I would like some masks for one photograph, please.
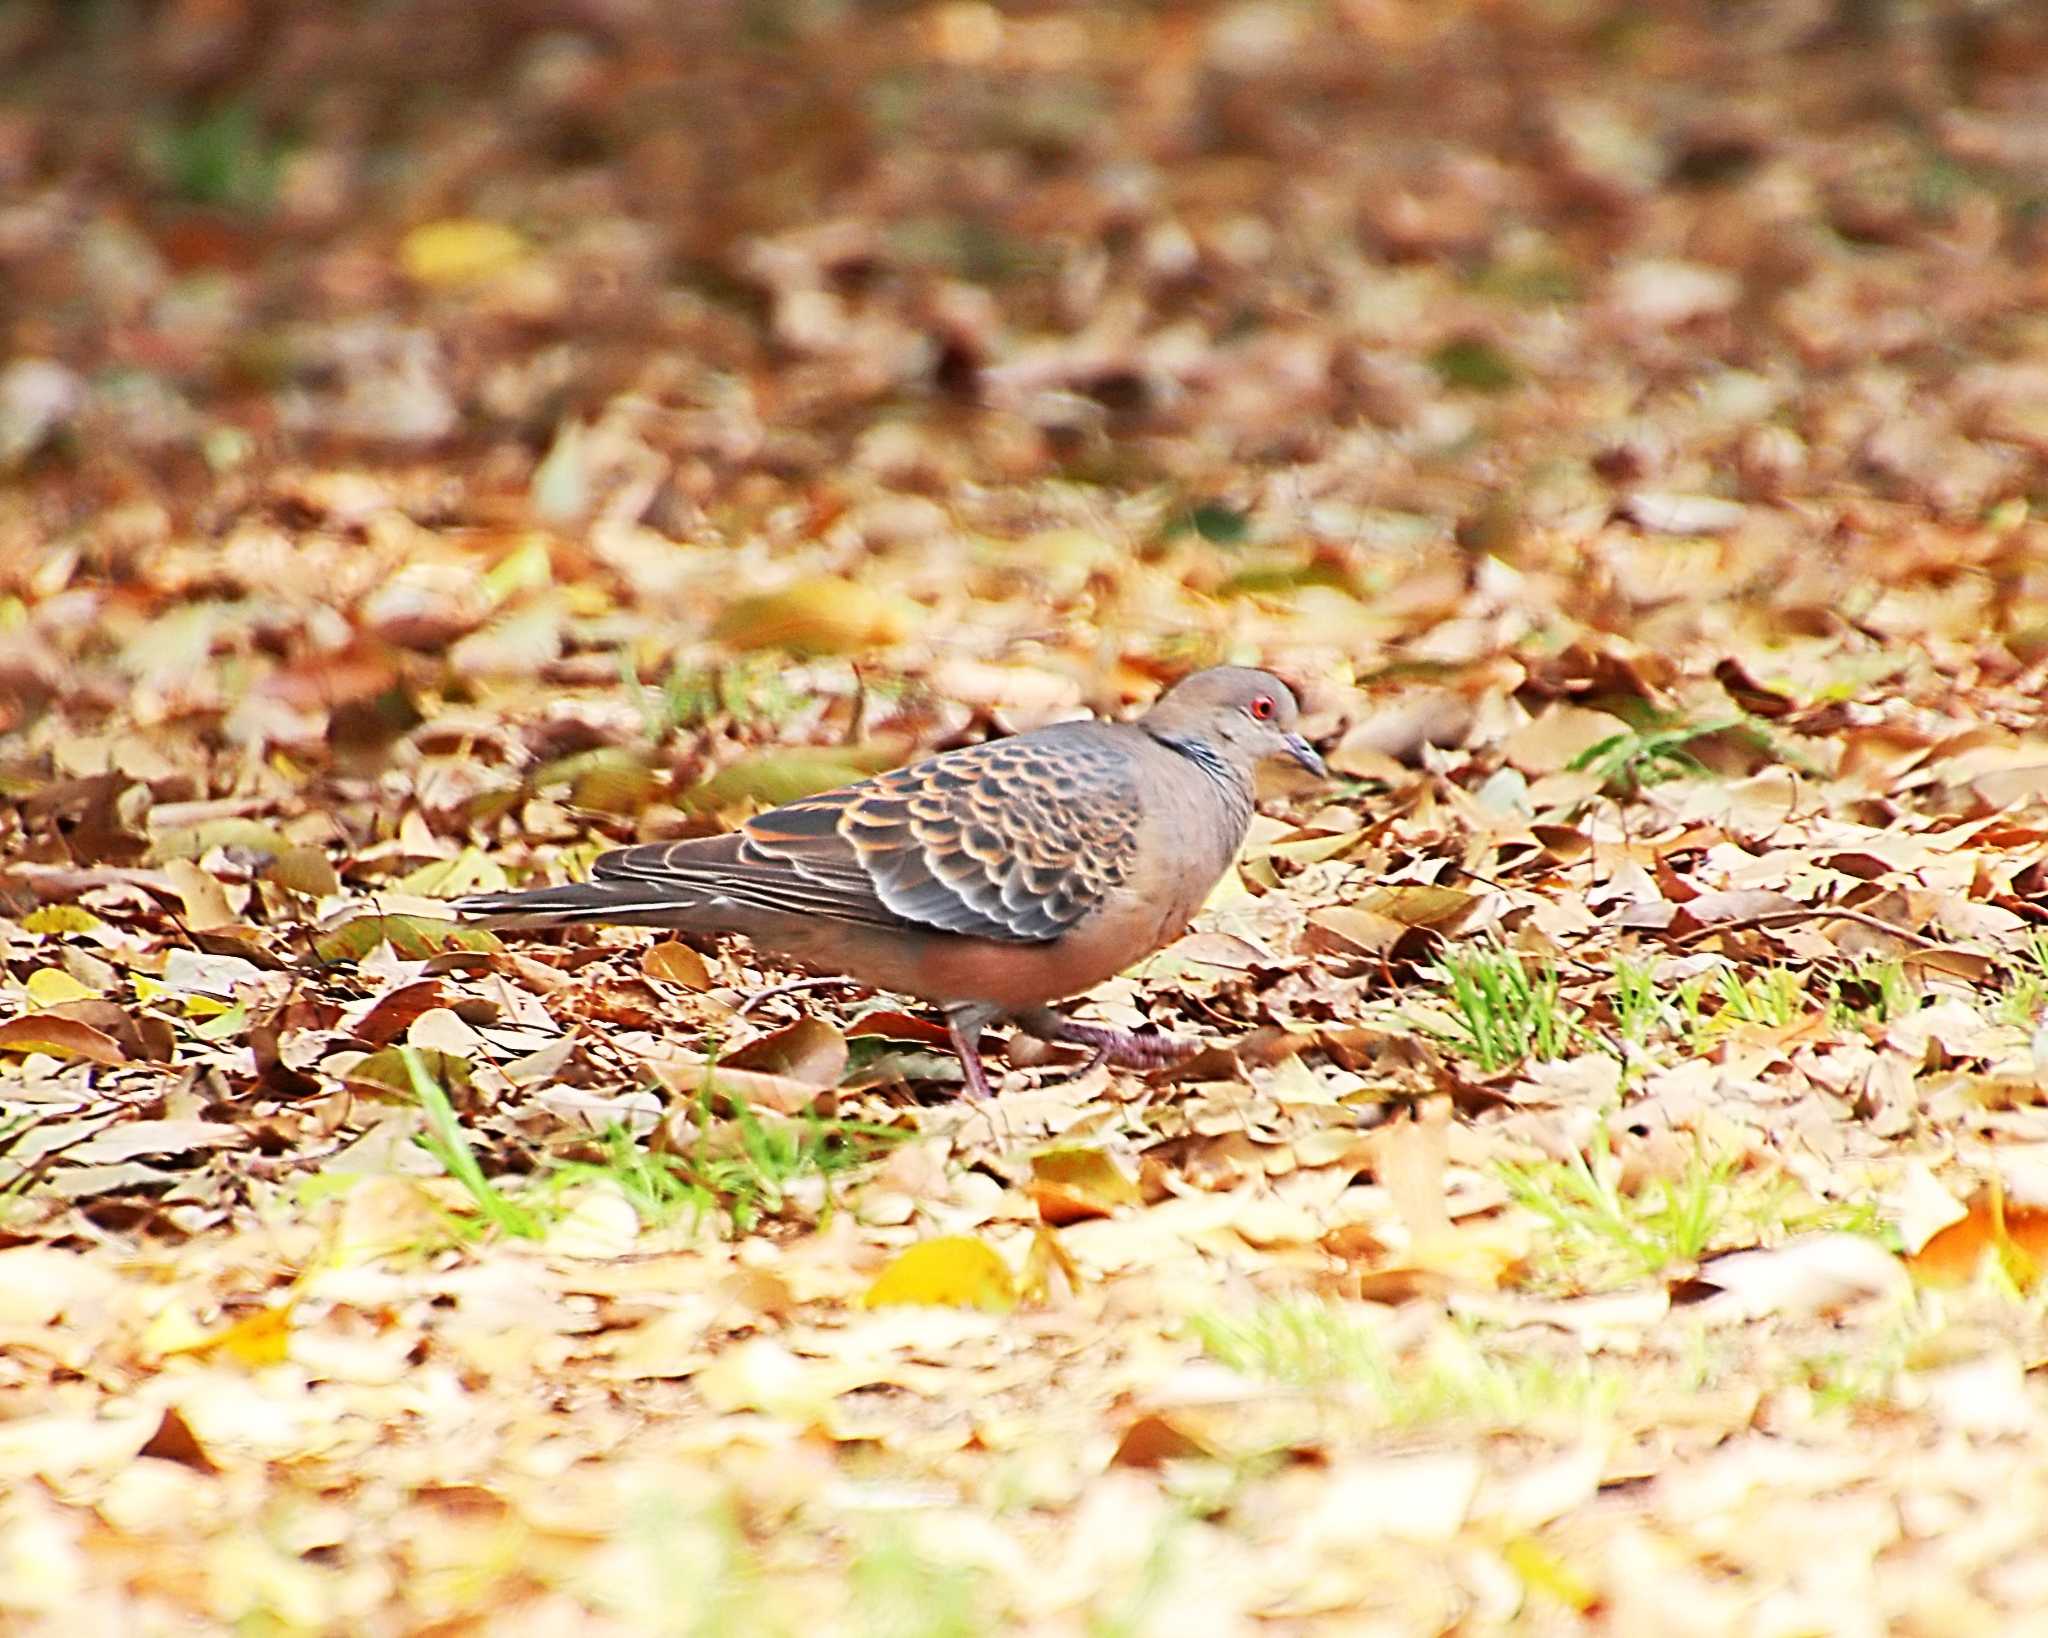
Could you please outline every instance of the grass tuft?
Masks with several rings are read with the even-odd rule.
[[[1624,1280],[1657,1275],[1673,1265],[1696,1260],[1713,1242],[1730,1210],[1730,1185],[1738,1166],[1732,1157],[1709,1158],[1696,1148],[1679,1178],[1649,1178],[1635,1191],[1623,1191],[1605,1125],[1596,1129],[1591,1157],[1576,1153],[1561,1161],[1503,1162],[1498,1169],[1513,1201],[1545,1221],[1555,1238],[1561,1259],[1582,1270],[1589,1264]]]
[[[428,1130],[417,1139],[470,1195],[482,1219],[506,1233],[522,1238],[537,1238],[545,1231],[542,1217],[504,1195],[485,1176],[463,1126],[438,1081],[427,1068],[418,1048],[404,1045],[399,1051],[415,1094],[427,1118]]]
[[[1596,1129],[1590,1152],[1559,1161],[1503,1162],[1498,1170],[1513,1202],[1541,1218],[1551,1232],[1546,1261],[1555,1277],[1573,1289],[1592,1290],[1633,1283],[1697,1261],[1710,1252],[1774,1243],[1799,1233],[1832,1230],[1881,1236],[1884,1228],[1874,1203],[1815,1201],[1784,1174],[1745,1169],[1738,1156],[1713,1153],[1697,1142],[1678,1175],[1650,1177],[1624,1188],[1605,1125]]]
[[[1581,1034],[1581,1014],[1561,1001],[1558,970],[1547,962],[1532,968],[1521,956],[1499,945],[1482,945],[1446,956],[1439,969],[1457,1024],[1444,1038],[1451,1049],[1473,1058],[1484,1072],[1502,1070],[1527,1059],[1556,1059],[1567,1055]]]
[[[555,1161],[546,1184],[553,1191],[602,1180],[615,1185],[649,1224],[667,1227],[687,1214],[694,1224],[713,1211],[723,1213],[733,1234],[748,1233],[764,1219],[784,1214],[810,1179],[822,1184],[825,1212],[831,1211],[833,1180],[882,1156],[906,1135],[893,1128],[807,1113],[798,1117],[762,1116],[741,1100],[726,1098],[732,1112],[722,1116],[709,1089],[697,1095],[697,1136],[686,1151],[656,1149],[615,1124],[600,1134],[598,1158]]]
[[[1505,1353],[1489,1347],[1482,1335],[1468,1328],[1447,1329],[1414,1357],[1395,1357],[1375,1322],[1339,1303],[1294,1299],[1268,1302],[1240,1317],[1196,1314],[1189,1323],[1208,1356],[1232,1370],[1302,1388],[1357,1387],[1379,1405],[1388,1424],[1402,1427],[1453,1422],[1512,1428],[1563,1415],[1580,1418],[1606,1415],[1620,1403],[1628,1382],[1619,1371],[1576,1354],[1562,1357],[1532,1352]]]

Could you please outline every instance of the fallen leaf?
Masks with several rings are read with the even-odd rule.
[[[674,940],[667,940],[648,947],[642,954],[640,960],[641,969],[648,977],[699,992],[710,987],[711,980],[710,971],[703,957],[688,946]]]
[[[744,804],[775,806],[863,779],[901,761],[901,748],[891,745],[868,747],[792,747],[748,754],[732,762],[712,777],[682,792],[679,799],[684,808],[699,812],[716,812]]]
[[[195,1433],[175,1406],[166,1406],[157,1429],[138,1451],[138,1455],[176,1463],[202,1474],[218,1474],[222,1469],[208,1454]]]
[[[1608,713],[1570,705],[1555,705],[1508,736],[1500,749],[1510,765],[1533,777],[1565,772],[1591,751],[1630,732],[1625,721]]]
[[[44,967],[29,974],[24,986],[30,1005],[38,1010],[56,1007],[75,1002],[97,998],[101,992],[91,986],[81,983],[64,970]]]
[[[750,1108],[795,1116],[813,1106],[831,1089],[783,1075],[742,1069],[676,1051],[651,1054],[645,1059],[647,1070],[667,1092],[690,1095],[709,1090],[747,1104]]]
[[[282,850],[263,867],[263,874],[266,879],[290,890],[317,899],[339,894],[343,886],[333,864],[322,849],[310,846],[291,846]]]
[[[1157,1411],[1140,1413],[1125,1429],[1110,1459],[1112,1466],[1155,1469],[1177,1460],[1213,1459],[1220,1454],[1220,1449],[1187,1424],[1191,1418]]]
[[[368,1046],[383,1046],[403,1036],[417,1018],[430,1009],[443,1004],[445,997],[444,985],[437,979],[423,979],[399,985],[378,997],[354,1021],[343,1024],[349,1035]]]
[[[1988,1269],[1996,1270],[2021,1290],[2032,1290],[2048,1265],[2048,1209],[2007,1199],[2001,1182],[1995,1175],[1992,1182],[1972,1197],[1962,1216],[1933,1233],[1905,1262],[1915,1283],[1938,1288],[1964,1287],[1973,1283]]]
[[[476,218],[446,218],[421,224],[408,232],[400,243],[397,259],[406,276],[421,284],[433,287],[454,287],[476,283],[499,275],[520,264],[530,254],[526,239],[514,229],[502,223]]]
[[[1396,919],[1351,906],[1327,906],[1311,912],[1302,942],[1302,949],[1308,953],[1347,956],[1385,956],[1412,930],[1409,925]]]
[[[1730,1253],[1705,1262],[1674,1298],[1705,1291],[1694,1312],[1709,1323],[1738,1323],[1770,1316],[1810,1317],[1832,1314],[1873,1300],[1897,1300],[1910,1286],[1905,1263],[1871,1239],[1847,1233],[1823,1233],[1799,1237],[1774,1248]]]
[[[41,1053],[113,1066],[129,1061],[116,1040],[99,1030],[70,1018],[34,1014],[0,1022],[0,1051],[20,1053]]]
[[[221,884],[189,859],[173,858],[163,865],[164,872],[183,902],[185,923],[193,932],[205,932],[234,924],[237,918],[229,905]]]
[[[238,1125],[188,1118],[125,1120],[106,1128],[85,1142],[66,1151],[67,1161],[77,1164],[115,1164],[146,1155],[170,1155],[247,1146],[248,1138]]]
[[[314,954],[323,962],[339,964],[359,961],[387,942],[402,959],[417,960],[446,949],[491,953],[502,948],[501,940],[487,930],[450,921],[409,914],[368,914],[355,916],[313,939]]]
[[[107,924],[91,912],[77,905],[52,904],[39,907],[22,918],[21,925],[25,932],[42,935],[91,934],[103,929]]]
[[[1057,1226],[1086,1219],[1112,1216],[1119,1208],[1134,1207],[1143,1203],[1136,1183],[1106,1150],[1086,1148],[1062,1148],[1042,1151],[1031,1157],[1032,1179],[1028,1189],[1045,1223]]]
[[[1417,1543],[1448,1542],[1463,1525],[1480,1488],[1481,1470],[1476,1453],[1461,1451],[1354,1462],[1333,1470],[1320,1488],[1313,1507],[1296,1527],[1298,1541],[1317,1551],[1357,1551],[1392,1539]]]
[[[834,1398],[876,1378],[874,1372],[838,1364],[800,1358],[783,1344],[767,1337],[753,1337],[725,1348],[691,1378],[693,1388],[715,1412],[756,1411],[803,1424],[826,1420]]]
[[[179,1317],[177,1304],[161,1313],[145,1339],[145,1349],[161,1356],[191,1354],[222,1357],[252,1370],[278,1364],[289,1358],[295,1301],[290,1300],[260,1309],[238,1320],[209,1331],[191,1327],[187,1316],[184,1328],[167,1322]]]
[[[1018,1299],[1014,1276],[1000,1254],[981,1240],[966,1236],[948,1236],[918,1242],[894,1257],[863,1295],[863,1306],[870,1308],[905,1305],[923,1305],[964,1308],[1000,1313],[1015,1309]]]
[[[1479,902],[1476,895],[1458,889],[1429,884],[1405,884],[1378,888],[1356,901],[1356,908],[1363,913],[1384,917],[1410,927],[1425,928],[1448,934],[1459,928]]]
[[[711,627],[712,638],[743,649],[778,648],[801,654],[842,654],[881,648],[902,640],[910,631],[910,621],[900,603],[862,584],[836,576],[815,576],[796,580],[776,591],[743,597],[731,602]]]
[[[749,1042],[725,1055],[718,1065],[721,1075],[734,1072],[765,1075],[822,1090],[837,1086],[845,1072],[850,1055],[845,1037],[831,1024],[809,1015]]]

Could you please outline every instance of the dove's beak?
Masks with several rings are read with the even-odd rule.
[[[1291,733],[1284,736],[1284,741],[1287,751],[1299,765],[1318,778],[1327,779],[1330,773],[1322,758],[1302,735]]]

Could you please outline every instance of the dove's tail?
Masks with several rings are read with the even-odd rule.
[[[506,891],[474,894],[450,902],[450,910],[494,930],[541,929],[593,923],[645,926],[710,933],[727,925],[728,904],[711,891],[685,884],[598,880],[523,891]]]

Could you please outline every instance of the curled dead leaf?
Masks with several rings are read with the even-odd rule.
[[[665,1091],[694,1097],[701,1092],[719,1094],[757,1109],[788,1115],[798,1114],[818,1104],[830,1089],[785,1075],[742,1069],[677,1052],[649,1055],[645,1067]]]
[[[666,940],[646,948],[640,959],[641,969],[648,977],[698,991],[708,988],[711,980],[708,965],[699,953],[676,940]]]
[[[771,1075],[821,1090],[837,1086],[846,1069],[850,1053],[845,1038],[835,1026],[808,1014],[791,1024],[749,1042],[725,1055],[719,1064],[722,1072],[738,1071]]]
[[[1158,1411],[1146,1411],[1135,1418],[1125,1429],[1111,1458],[1111,1465],[1153,1470],[1176,1460],[1215,1459],[1222,1449],[1191,1424],[1194,1418],[1185,1414],[1176,1415]]]
[[[1138,1206],[1142,1200],[1136,1183],[1106,1150],[1081,1147],[1045,1150],[1031,1157],[1032,1177],[1028,1190],[1044,1222],[1057,1226],[1084,1220],[1111,1216],[1120,1208]]]
[[[41,1013],[0,1022],[0,1051],[24,1054],[39,1053],[91,1062],[112,1067],[129,1061],[117,1041],[103,1031],[73,1019]]]
[[[1964,1215],[1936,1231],[1905,1263],[1915,1283],[1936,1288],[1955,1288],[1971,1285],[1988,1270],[1994,1270],[2022,1291],[2034,1289],[2048,1265],[2048,1209],[2007,1199],[1999,1178],[1971,1198]]]

